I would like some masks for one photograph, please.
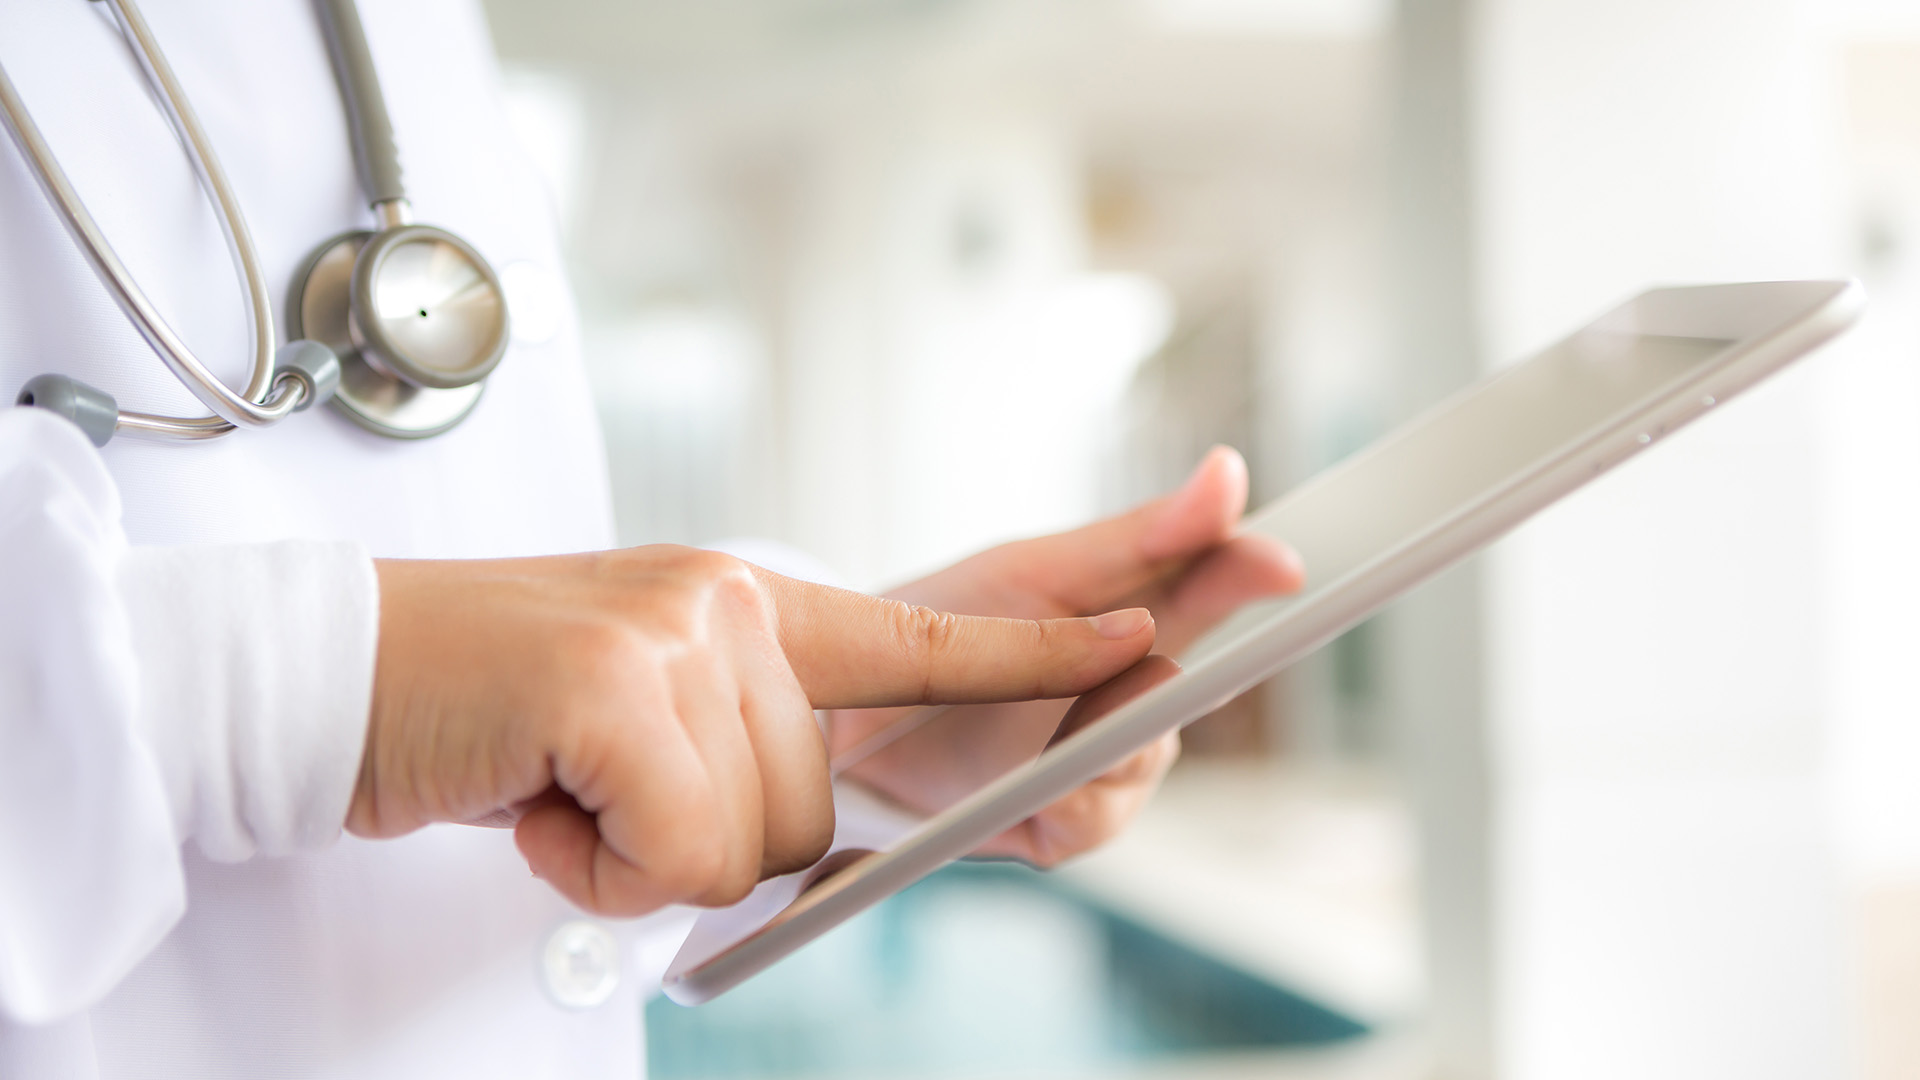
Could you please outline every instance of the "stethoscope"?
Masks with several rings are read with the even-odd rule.
[[[508,344],[508,310],[499,276],[472,246],[445,230],[413,223],[386,106],[354,0],[317,0],[330,53],[345,99],[358,171],[379,227],[334,236],[319,247],[295,276],[286,313],[290,342],[276,349],[273,313],[263,273],[242,211],[194,112],[133,0],[105,0],[164,106],[213,204],[246,294],[253,363],[244,392],[237,393],[212,374],[172,329],[125,267],[75,191],[0,65],[0,115],[80,249],[140,334],[212,415],[179,417],[122,410],[110,395],[70,377],[44,374],[27,382],[16,403],[50,409],[74,420],[97,446],[119,433],[171,440],[208,440],[241,428],[263,428],[325,400],[374,433],[417,439],[447,431],[471,413]]]

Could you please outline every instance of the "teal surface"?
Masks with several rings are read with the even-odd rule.
[[[658,998],[646,1008],[650,1076],[655,1080],[722,1080],[811,1076],[935,1077],[966,1074],[1098,1071],[1102,1065],[1208,1052],[1326,1044],[1366,1033],[1360,1023],[1202,954],[1055,886],[1047,876],[1015,865],[962,865],[945,870],[849,923],[715,1002],[688,1010]]]

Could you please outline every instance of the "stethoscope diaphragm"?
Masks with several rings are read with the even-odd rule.
[[[474,253],[466,266],[455,260],[422,258],[413,250],[368,267],[363,249],[382,234],[357,230],[333,238],[318,248],[292,280],[285,317],[289,334],[326,343],[341,359],[341,377],[333,405],[356,423],[379,434],[401,438],[425,438],[451,429],[469,414],[483,395],[483,379],[504,353],[508,324],[503,292],[491,268]],[[464,373],[479,372],[464,385],[426,386],[395,371],[428,369],[441,382],[464,366]],[[362,309],[377,313],[363,324],[354,316],[355,281],[368,278]],[[446,325],[459,315],[466,316],[459,327]]]

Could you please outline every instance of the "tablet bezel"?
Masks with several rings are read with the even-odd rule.
[[[1729,343],[1691,376],[1624,410],[1577,444],[1514,472],[1511,479],[1343,577],[1237,631],[1245,635],[1235,645],[1206,655],[1179,676],[1154,687],[924,823],[895,846],[861,860],[801,895],[802,875],[774,895],[785,901],[769,920],[703,959],[698,935],[683,948],[661,983],[668,997],[686,1006],[710,1000],[883,898],[963,856],[1105,771],[1154,738],[1194,720],[1293,663],[1416,585],[1502,536],[1528,517],[1836,336],[1854,321],[1864,304],[1863,288],[1851,280],[1753,283],[1654,289],[1635,297],[1579,331],[1720,340]],[[1428,419],[1495,385],[1521,365],[1515,365],[1463,389],[1371,446],[1312,479],[1246,520],[1253,529],[1290,502],[1391,449]]]

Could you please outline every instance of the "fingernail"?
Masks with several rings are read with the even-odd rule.
[[[1092,617],[1087,620],[1101,637],[1110,640],[1121,640],[1134,636],[1152,621],[1152,615],[1147,608],[1133,608],[1115,611]]]

